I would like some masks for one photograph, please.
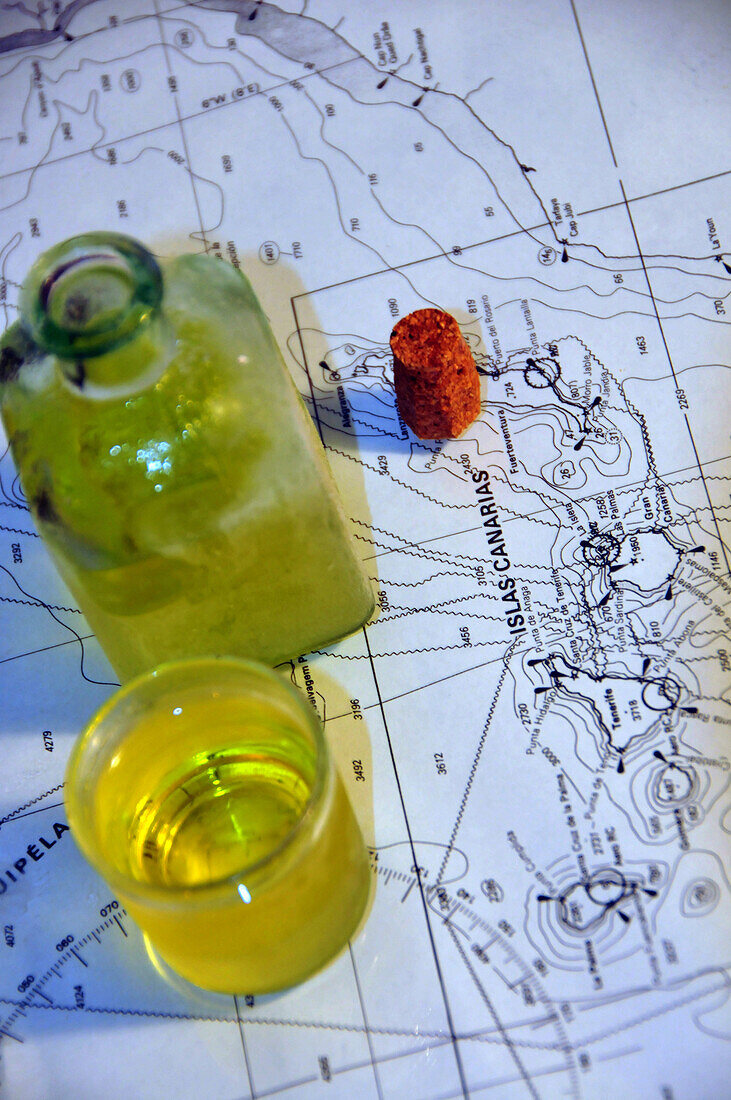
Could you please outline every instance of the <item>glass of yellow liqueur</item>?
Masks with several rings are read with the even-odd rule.
[[[277,991],[304,980],[339,952],[357,928],[369,896],[370,874],[366,847],[341,779],[333,765],[318,716],[308,702],[278,674],[258,664],[237,659],[191,659],[164,665],[128,683],[101,708],[73,749],[66,777],[66,803],[71,829],[84,854],[114,890],[164,962],[194,985],[217,992],[251,994]]]

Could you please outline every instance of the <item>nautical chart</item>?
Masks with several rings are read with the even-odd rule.
[[[486,0],[349,3],[345,0],[83,0],[0,2],[0,297],[6,323],[15,318],[19,284],[37,254],[61,238],[93,228],[128,231],[162,255],[205,250],[248,273],[322,437],[378,597],[378,614],[362,633],[282,668],[318,708],[372,847],[375,896],[369,922],[331,967],[291,993],[266,998],[197,996],[159,977],[130,918],[77,852],[63,815],[63,770],[74,737],[114,687],[114,676],[38,540],[8,453],[0,463],[0,670],[2,761],[0,804],[0,1089],[7,1098],[189,1097],[562,1098],[720,1098],[729,1079],[730,596],[728,371],[731,274],[729,58],[731,8],[721,0]],[[388,339],[396,317],[434,303],[457,316],[483,376],[480,419],[456,442],[419,442],[397,417]]]

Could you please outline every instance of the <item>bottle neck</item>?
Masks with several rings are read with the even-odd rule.
[[[160,373],[169,357],[170,340],[161,310],[163,288],[161,272],[153,255],[132,239],[118,234],[90,233],[64,241],[40,257],[26,279],[20,297],[21,325],[41,349],[55,357],[67,383],[88,396],[120,395],[140,389]]]

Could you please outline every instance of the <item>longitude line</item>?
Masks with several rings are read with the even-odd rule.
[[[627,198],[623,182],[620,177],[619,182],[642,268],[663,344],[672,375],[677,391],[679,384],[665,335],[662,323],[637,233],[629,202]],[[723,556],[727,573],[731,575],[731,569],[727,554],[726,545],[721,535],[717,517],[710,495],[687,414],[684,413],[684,419],[695,457],[698,470],[701,478]]]
[[[425,921],[436,972],[442,995],[448,1027],[464,1099],[469,1100],[469,1093],[466,1082],[465,1073],[443,975],[430,922],[421,873],[419,867],[394,752],[377,677],[374,661],[365,626],[362,631],[365,642],[385,732],[393,770],[410,848]]]
[[[727,572],[731,576],[731,568],[727,554],[726,545],[721,536],[717,518],[711,500],[708,487],[706,481],[697,450],[695,441],[686,412],[684,417],[692,446],[704,488],[716,529],[717,534],[726,566]]]
[[[465,1077],[465,1073],[445,984],[436,948],[424,893],[424,888],[419,867],[394,752],[387,723],[383,701],[377,678],[376,669],[365,626],[362,630],[388,746],[412,858],[412,864],[416,869],[416,881],[418,885],[422,908],[436,973],[440,988],[449,1030],[450,1038],[464,1100],[469,1100],[469,1094]],[[318,404],[315,398],[312,380],[299,326],[293,297],[292,306],[298,331],[303,358],[303,366],[307,376],[318,427],[322,436],[318,412]]]
[[[203,222],[202,213],[197,190],[183,122],[178,101],[177,84],[172,94],[190,180],[200,228],[200,232],[205,251],[208,252],[208,243]],[[165,35],[165,31],[158,7],[158,0],[154,0],[155,17],[157,21],[167,69],[169,80],[175,80],[169,57],[169,48]]]
[[[73,638],[63,642],[56,643],[33,650],[24,652],[0,659],[0,664],[23,658],[24,657],[33,655],[76,643],[80,638]],[[81,641],[92,639],[96,636],[92,634],[80,636]]]
[[[454,849],[454,844],[469,797],[485,743],[491,726],[493,715],[497,705],[504,681],[507,675],[511,652],[517,641],[517,637],[503,658],[504,664],[503,670],[499,678],[472,764],[452,831],[436,880],[437,887],[442,886],[442,878],[449,859]]]
[[[462,945],[459,941],[451,923],[447,922],[448,931],[469,973],[476,985],[483,1001],[488,1010],[499,1033],[517,1069],[520,1076],[528,1089],[533,1100],[539,1100],[539,1095],[516,1050],[515,1046],[500,1019],[482,983],[476,973]]]
[[[615,168],[618,167],[616,158],[607,125],[602,105],[589,58],[574,1],[575,0],[571,0],[571,5],[574,18],[592,85],[599,110]]]
[[[34,810],[29,810],[25,812],[6,816],[0,820],[0,827],[2,826],[35,814],[46,811],[52,808],[57,808],[64,805],[63,801],[40,807]]]
[[[243,1022],[241,1017],[237,994],[233,997],[235,1008],[239,1031],[247,1075],[251,1100],[256,1100],[257,1095],[254,1088],[253,1080],[244,1031]]]
[[[672,376],[677,390],[679,386],[677,377],[647,269],[630,206],[622,179],[619,178],[623,201],[630,224],[661,337]],[[713,506],[688,417],[684,413],[684,418],[712,517],[728,574],[731,574],[725,543],[721,535],[717,517]],[[581,29],[575,5],[575,0],[571,0],[571,7],[587,65],[594,89],[598,107],[615,166],[617,164],[603,109],[594,78],[584,38]]]
[[[625,207],[630,223],[649,293],[663,344],[675,385],[678,386],[678,381],[667,343],[654,294],[651,285],[643,253],[639,241],[634,221],[626,194],[622,179],[620,177],[619,182]]]

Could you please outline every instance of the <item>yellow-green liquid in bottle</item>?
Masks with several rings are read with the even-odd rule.
[[[2,414],[30,509],[60,571],[121,678],[127,679],[164,661],[199,655],[233,654],[273,664],[328,643],[358,628],[373,610],[373,591],[362,569],[316,433],[284,365],[270,329],[247,280],[230,266],[207,256],[182,256],[164,263],[161,275],[151,255],[126,237],[91,234],[59,246],[35,265],[24,288],[24,318],[4,337]]]

